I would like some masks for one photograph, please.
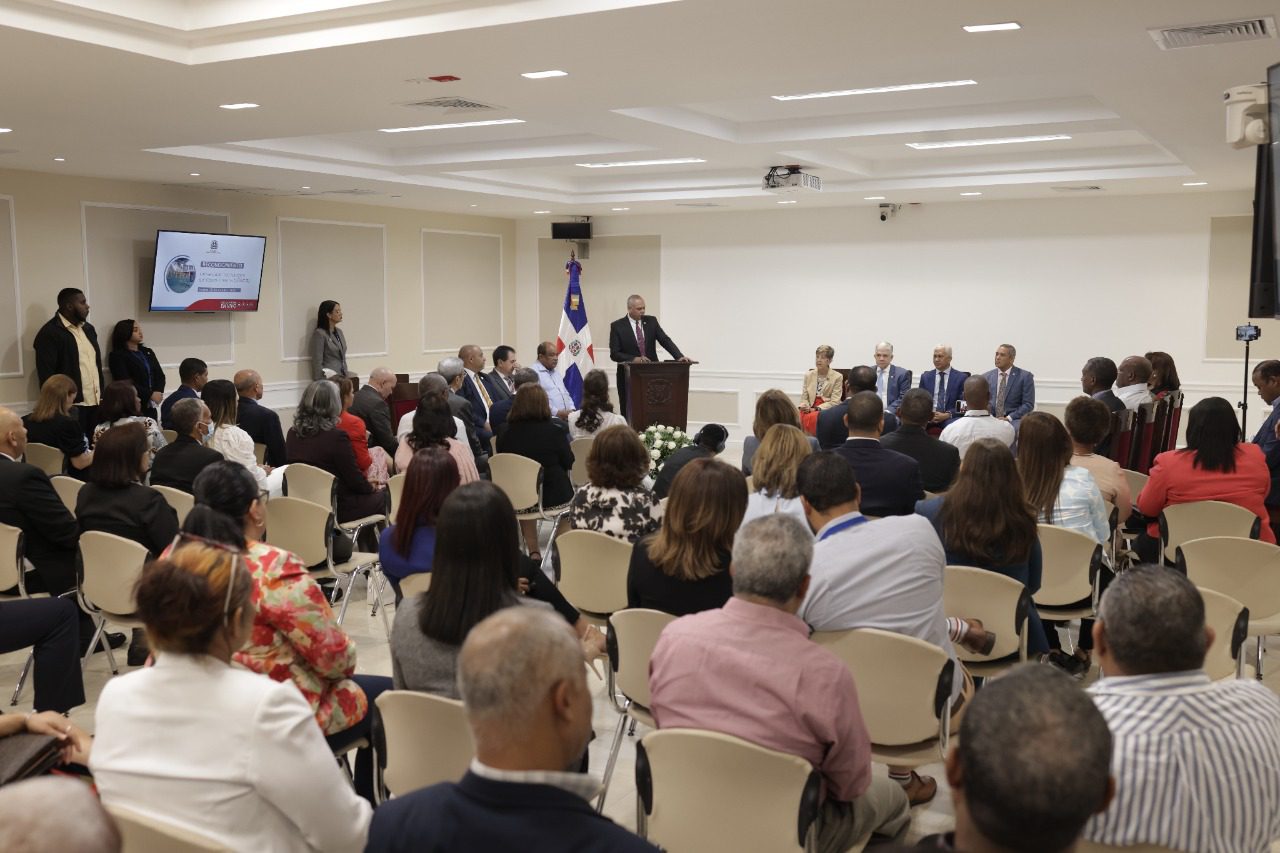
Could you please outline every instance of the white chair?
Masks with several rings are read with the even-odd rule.
[[[376,701],[385,735],[385,768],[381,772],[383,786],[393,795],[399,795],[440,782],[459,780],[466,772],[475,753],[475,747],[463,704],[457,700],[426,693],[401,690],[389,690],[380,694]]]
[[[752,744],[739,738],[717,732],[677,728],[650,732],[637,744],[635,766],[638,799],[637,830],[644,837],[671,853],[702,851],[733,851],[737,853],[772,853],[816,850],[816,820],[820,805],[821,777],[805,759]]]
[[[432,573],[428,572],[409,574],[400,580],[399,584],[402,596],[406,598],[423,593],[429,590],[431,583]]]
[[[261,442],[254,442],[254,455],[258,465],[265,465],[266,448],[266,444]]]
[[[1258,540],[1263,520],[1251,511],[1237,505],[1221,501],[1198,501],[1171,505],[1164,508],[1159,517],[1160,549],[1161,561],[1171,554],[1170,561],[1176,558],[1177,548],[1187,541],[1211,537],[1233,537]]]
[[[517,520],[538,522],[551,521],[558,523],[561,516],[568,512],[569,504],[553,507],[544,507],[542,492],[542,466],[533,459],[512,453],[495,453],[489,460],[491,481],[504,492],[515,508]],[[554,528],[546,550],[551,551],[557,538]]]
[[[595,437],[584,437],[575,439],[571,443],[571,450],[574,456],[574,463],[570,472],[570,479],[573,486],[577,488],[589,484],[589,477],[587,471],[587,460]]]
[[[633,548],[631,543],[596,531],[570,530],[558,538],[561,569],[559,588],[564,597],[578,609],[586,620],[600,627],[604,626],[609,615],[627,607],[626,580]]]
[[[29,597],[25,587],[25,572],[23,534],[19,528],[0,523],[0,590],[8,590],[16,587],[19,592],[15,595],[0,595],[0,600],[17,600]],[[11,707],[17,704],[34,661],[34,649],[28,655],[11,699]]]
[[[1041,619],[1051,621],[1064,621],[1091,618],[1096,614],[1099,590],[1098,574],[1102,569],[1102,546],[1088,535],[1077,531],[1042,523],[1037,525],[1043,563],[1041,588],[1032,597]],[[1045,630],[1054,630],[1050,625]]]
[[[620,714],[603,777],[603,784],[595,809],[602,812],[624,731],[629,723],[633,734],[636,720],[651,728],[658,728],[648,708],[650,703],[649,682],[649,660],[663,629],[677,617],[655,610],[636,608],[619,610],[610,616],[608,622],[607,644],[609,663],[607,673],[607,694]]]
[[[63,504],[74,515],[80,489],[84,486],[84,482],[76,478],[64,475],[51,476],[51,483]]]
[[[136,617],[134,590],[148,557],[148,548],[136,542],[110,533],[98,531],[89,531],[82,534],[79,541],[79,567],[77,593],[81,607],[95,622],[96,628],[82,663],[86,663],[98,642],[104,635],[107,622],[132,629],[145,627],[143,622]],[[119,672],[109,643],[103,642],[113,675]]]
[[[105,809],[111,816],[120,832],[122,844],[121,853],[232,853],[231,848],[184,827],[116,805],[104,804]]]
[[[291,463],[285,470],[283,480],[283,491],[285,496],[300,498],[329,508],[337,519],[337,484],[334,475],[317,467],[301,463]],[[370,526],[380,527],[386,523],[387,517],[381,513],[337,523],[337,527],[357,541],[363,528]]]
[[[64,473],[66,462],[63,452],[59,449],[45,444],[34,442],[27,442],[25,456],[27,462],[42,470],[46,475],[53,477]]]
[[[998,636],[989,656],[970,651],[955,643],[956,656],[974,677],[989,678],[1027,660],[1026,624],[1031,605],[1031,597],[1022,583],[1012,578],[987,569],[962,566],[946,566],[944,578],[944,610],[948,617],[981,619],[985,628]],[[1000,662],[1014,653],[1017,659],[1007,662]]]
[[[1205,606],[1205,623],[1214,629],[1215,639],[1207,651],[1203,668],[1212,680],[1222,680],[1239,678],[1242,661],[1240,652],[1248,634],[1249,610],[1237,600],[1208,588],[1198,588]]]
[[[1264,637],[1280,633],[1280,546],[1247,538],[1216,536],[1183,542],[1175,553],[1176,565],[1199,587],[1216,591],[1241,603],[1249,612],[1247,635],[1257,637],[1255,656],[1255,675],[1260,680],[1263,676]]]
[[[398,512],[399,503],[402,497],[406,478],[406,473],[397,473],[389,478],[387,485],[390,499],[389,516],[393,524]]]
[[[150,486],[163,496],[170,507],[174,509],[180,526],[184,523],[187,516],[194,506],[194,495],[175,488],[166,486]]]
[[[177,432],[173,429],[162,429],[161,432],[166,444],[171,444],[175,442],[177,437]]]

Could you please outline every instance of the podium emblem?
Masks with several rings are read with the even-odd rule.
[[[671,402],[672,384],[669,380],[663,379],[654,379],[649,382],[645,389],[645,399],[647,404],[652,405],[661,405]]]

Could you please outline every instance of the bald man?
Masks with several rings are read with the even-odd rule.
[[[950,420],[940,436],[941,440],[957,447],[962,461],[969,446],[980,438],[992,437],[998,439],[1007,446],[1012,446],[1016,435],[1014,426],[1006,419],[994,417],[990,410],[991,398],[990,384],[986,376],[972,376],[964,381],[963,390],[966,410],[963,417]]]
[[[287,464],[283,432],[278,414],[271,409],[260,404],[263,394],[263,382],[259,373],[251,369],[243,369],[234,374],[233,381],[239,397],[237,411],[237,424],[256,442],[266,446],[264,462],[274,468]]]
[[[0,849],[12,853],[36,853],[55,849],[62,853],[118,853],[122,848],[121,837],[114,821],[107,813],[89,786],[78,780],[65,777],[48,776],[25,780],[0,789]]]
[[[370,434],[369,445],[383,448],[389,458],[394,458],[397,447],[397,442],[391,419],[392,411],[387,401],[392,394],[398,382],[396,375],[388,367],[375,367],[370,374],[367,382],[355,395],[349,411],[363,420]]]
[[[1131,411],[1135,411],[1144,403],[1151,402],[1153,398],[1148,388],[1148,384],[1152,371],[1151,362],[1141,356],[1133,355],[1124,359],[1119,366],[1114,391],[1116,397]]]

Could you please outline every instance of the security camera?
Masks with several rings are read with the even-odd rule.
[[[1233,87],[1225,91],[1223,95],[1226,108],[1226,139],[1228,144],[1235,148],[1245,148],[1268,143],[1269,138],[1267,117],[1268,105],[1268,88],[1266,83],[1259,83]]]
[[[897,213],[901,206],[897,204],[885,203],[878,205],[880,222],[886,222]]]

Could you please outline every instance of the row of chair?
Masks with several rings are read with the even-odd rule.
[[[1136,411],[1125,409],[1111,414],[1110,443],[1110,457],[1123,468],[1147,474],[1156,456],[1176,446],[1183,402],[1182,391],[1173,391],[1160,399],[1141,404]]]
[[[52,446],[36,442],[29,442],[26,446],[24,457],[27,462],[39,468],[52,478],[66,473],[66,457],[60,449]],[[259,465],[264,464],[266,445],[262,443],[255,443],[254,447],[256,459]],[[173,443],[176,439],[177,433],[173,430],[161,430],[168,443]]]

